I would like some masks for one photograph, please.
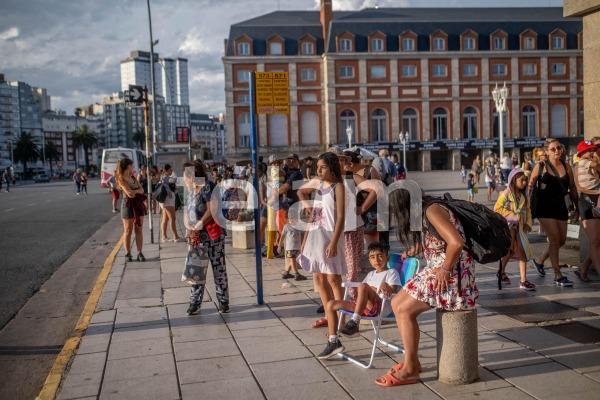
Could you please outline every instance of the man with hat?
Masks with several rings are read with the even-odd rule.
[[[591,141],[583,140],[577,146],[577,154],[579,161],[577,164],[577,185],[580,189],[582,191],[589,194],[600,191],[600,161],[598,155],[598,146]],[[600,198],[597,198],[594,207],[590,210],[594,218],[600,218]]]

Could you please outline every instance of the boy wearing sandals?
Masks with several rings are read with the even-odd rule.
[[[372,242],[368,248],[369,261],[374,270],[370,271],[358,288],[356,302],[343,300],[330,300],[325,307],[328,323],[328,331],[329,339],[325,349],[316,357],[320,359],[328,359],[337,354],[344,351],[344,347],[339,339],[336,331],[338,323],[337,311],[341,309],[354,311],[352,317],[340,331],[343,335],[350,336],[356,335],[359,331],[360,317],[376,317],[380,312],[389,313],[389,309],[382,311],[380,294],[389,299],[401,286],[401,278],[396,270],[386,268],[389,259],[387,246],[378,242]]]

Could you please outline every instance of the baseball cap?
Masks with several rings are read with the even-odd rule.
[[[299,156],[298,155],[294,153],[290,153],[286,158],[287,159],[294,159],[299,160]]]
[[[577,146],[577,155],[580,156],[585,153],[589,151],[593,151],[597,150],[598,147],[588,140],[582,140]]]

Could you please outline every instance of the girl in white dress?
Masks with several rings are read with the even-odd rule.
[[[308,231],[305,237],[298,261],[303,270],[313,273],[313,278],[318,289],[323,305],[333,299],[339,300],[343,299],[342,276],[347,273],[344,258],[344,247],[343,236],[345,216],[345,194],[340,165],[337,156],[329,151],[320,155],[317,162],[317,177],[308,182],[298,192],[300,200],[305,204],[305,208],[312,208],[312,216]],[[327,326],[327,318],[321,318],[312,325],[316,328]],[[311,192],[315,192],[314,207],[308,206]]]

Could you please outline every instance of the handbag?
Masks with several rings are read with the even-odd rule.
[[[544,170],[545,166],[545,162],[538,162],[539,167],[539,171],[537,180],[531,194],[530,202],[530,206],[532,214],[532,218],[537,218],[537,205],[539,198],[540,184],[540,180]]]
[[[208,267],[208,258],[200,248],[189,246],[188,249],[188,253],[186,257],[184,270],[180,281],[193,285],[204,284],[206,280],[206,276]]]
[[[183,203],[180,196],[178,192],[174,192],[175,198],[175,209],[178,210],[182,208]]]
[[[160,203],[164,203],[168,195],[168,193],[165,187],[162,184],[153,192],[152,197],[153,199]]]

